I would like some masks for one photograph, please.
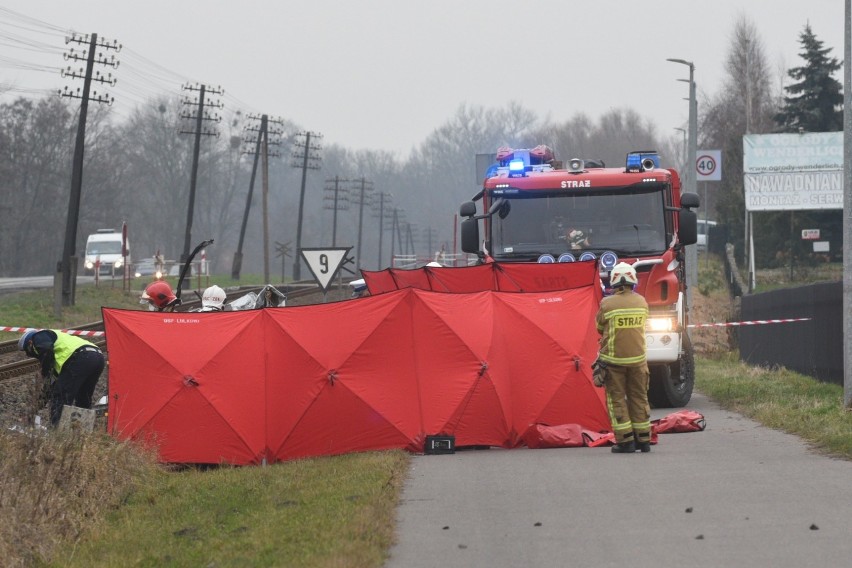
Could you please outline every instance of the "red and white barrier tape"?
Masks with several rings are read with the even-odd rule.
[[[782,319],[760,320],[733,322],[710,323],[704,324],[691,324],[686,327],[693,328],[720,327],[739,326],[762,325],[767,324],[784,323],[804,321],[809,321],[813,318],[793,318],[791,319]]]
[[[61,331],[70,335],[74,335],[90,337],[100,336],[104,335],[104,331],[90,331],[67,329],[61,329]],[[30,331],[38,331],[44,328],[16,327],[0,327],[0,331],[26,333]]]
[[[813,318],[792,318],[790,319],[782,319],[760,320],[733,322],[707,323],[701,324],[689,324],[687,328],[731,327],[732,326],[746,326],[796,322],[805,321],[809,321]],[[92,337],[105,335],[103,331],[88,331],[68,329],[58,330],[73,335]],[[30,331],[37,331],[41,328],[17,327],[0,327],[0,331],[26,333]]]

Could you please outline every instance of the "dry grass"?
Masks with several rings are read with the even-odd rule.
[[[0,521],[0,555],[4,566],[30,566],[53,561],[59,548],[78,541],[85,532],[98,523],[108,511],[117,507],[139,483],[143,483],[157,468],[151,456],[131,445],[119,443],[103,434],[97,433],[31,431],[27,433],[4,430],[0,434]]]

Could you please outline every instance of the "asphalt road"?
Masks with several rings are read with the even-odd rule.
[[[467,450],[450,455],[415,456],[399,507],[398,542],[392,549],[386,568],[449,567],[654,567],[836,567],[852,565],[852,462],[816,455],[798,438],[762,426],[739,415],[723,410],[696,392],[688,408],[703,413],[707,426],[703,432],[662,434],[650,454],[618,455],[605,448]],[[652,419],[660,418],[673,410],[653,410]]]
[[[54,276],[32,276],[28,277],[0,278],[0,294],[5,293],[17,292],[36,289],[53,287],[54,283]],[[92,283],[95,279],[91,276],[77,276],[77,284]],[[104,282],[109,282],[105,277]]]

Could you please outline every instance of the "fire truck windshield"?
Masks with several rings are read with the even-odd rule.
[[[641,191],[597,193],[518,192],[504,193],[501,197],[507,200],[508,206],[503,206],[504,214],[491,216],[490,252],[495,259],[536,260],[539,255],[547,253],[557,257],[562,253],[580,250],[602,251],[611,250],[621,255],[639,255],[661,254],[667,247],[663,192],[659,187]]]

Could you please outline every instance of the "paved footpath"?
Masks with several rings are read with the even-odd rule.
[[[696,392],[687,408],[703,413],[707,426],[703,432],[660,435],[650,454],[614,455],[608,448],[520,449],[468,450],[451,455],[415,456],[399,509],[398,539],[385,568],[448,567],[679,567],[852,567],[852,462],[815,455],[801,439],[772,430],[721,408]],[[652,420],[672,412],[665,409],[652,411]]]

